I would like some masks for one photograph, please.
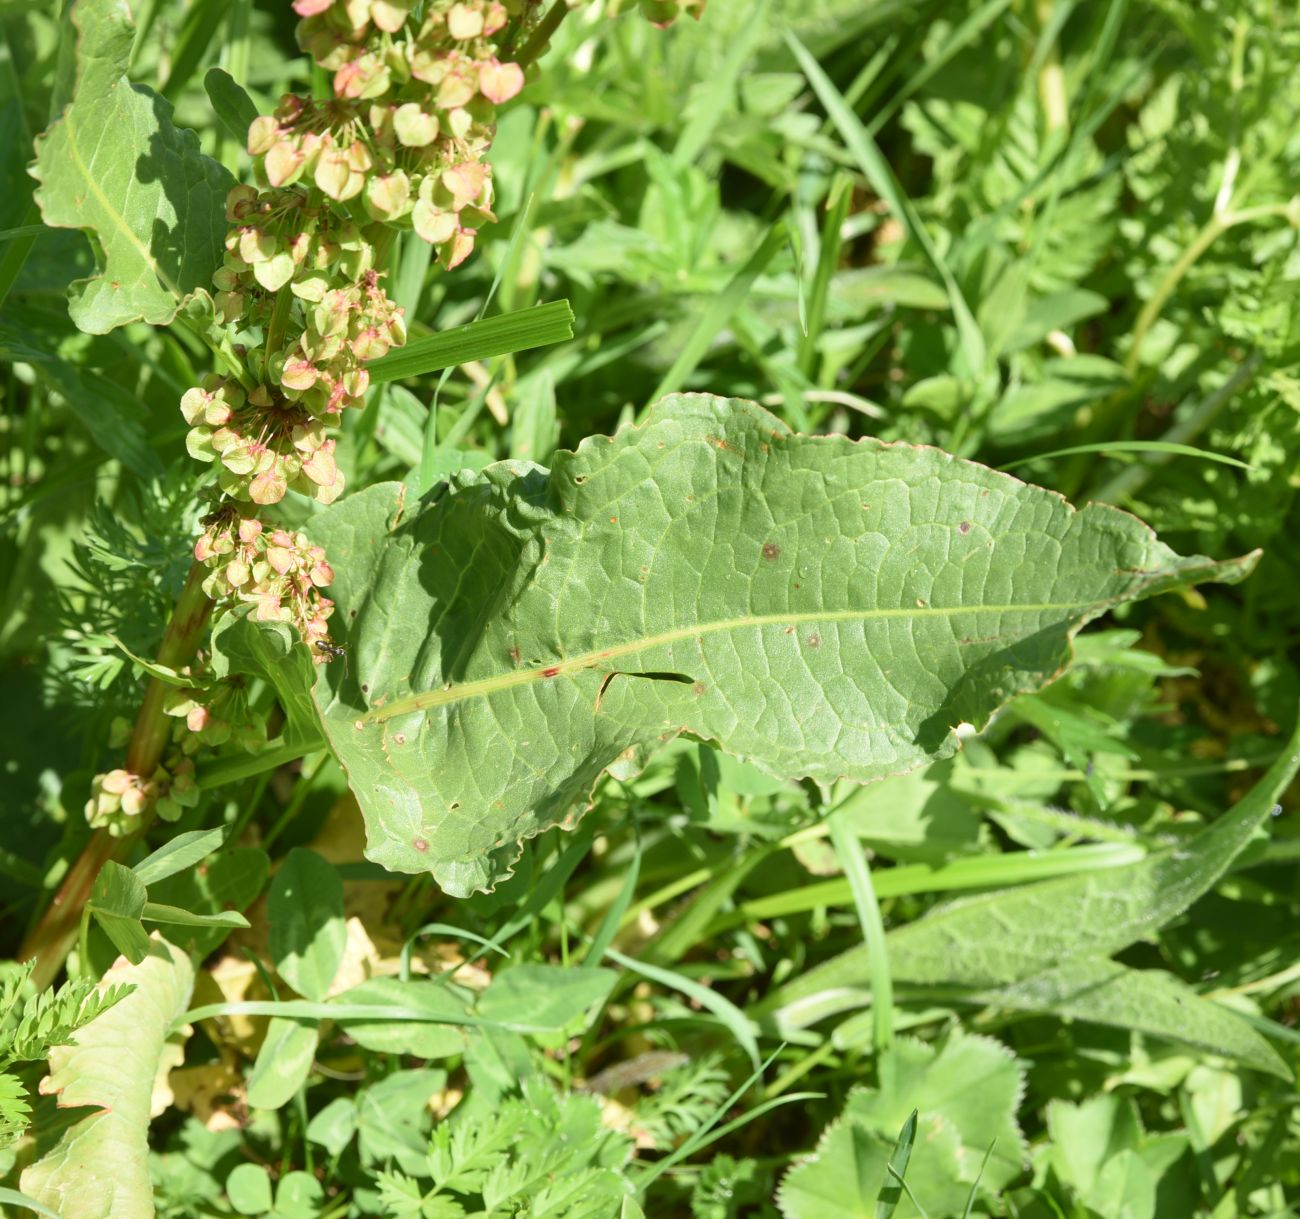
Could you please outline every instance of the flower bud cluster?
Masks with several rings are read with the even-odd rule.
[[[86,819],[92,828],[106,828],[113,837],[125,836],[142,824],[140,817],[150,811],[168,821],[177,821],[184,809],[197,806],[199,794],[192,761],[188,757],[169,758],[147,778],[119,768],[96,776],[92,785],[92,795],[85,808]]]
[[[263,505],[278,503],[291,488],[328,505],[342,493],[344,480],[335,463],[335,440],[327,436],[323,421],[279,390],[262,385],[246,394],[237,383],[212,373],[182,397],[181,410],[192,429],[187,435],[187,451],[197,460],[216,465],[220,490],[233,498]]]
[[[312,545],[303,533],[267,528],[258,520],[226,507],[204,519],[205,530],[195,546],[195,558],[210,569],[202,588],[216,601],[240,601],[253,606],[257,621],[290,623],[311,648],[314,659],[324,661],[329,655],[316,645],[329,642],[328,623],[334,604],[319,591],[332,583],[334,576],[322,548]]]
[[[368,215],[379,223],[412,230],[436,248],[443,267],[454,268],[471,253],[479,226],[493,219],[491,170],[483,158],[493,139],[497,106],[516,96],[524,86],[524,68],[500,57],[500,42],[514,17],[526,20],[536,8],[536,0],[427,0],[419,26],[407,23],[412,5],[402,0],[296,0],[299,43],[321,66],[333,72],[333,98],[323,103],[286,96],[273,116],[260,117],[250,128],[248,145],[270,186],[286,185],[308,176],[325,195],[342,202],[360,195]]]

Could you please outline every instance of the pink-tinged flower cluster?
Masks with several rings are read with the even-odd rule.
[[[211,569],[202,587],[214,600],[237,601],[252,605],[254,619],[267,622],[290,623],[311,648],[315,661],[327,661],[329,654],[316,645],[329,643],[328,620],[335,606],[319,591],[332,583],[334,576],[322,548],[312,545],[303,533],[263,527],[262,522],[226,507],[204,519],[205,530],[195,545],[195,558]]]
[[[115,838],[132,833],[141,823],[140,818],[147,813],[154,813],[168,821],[178,820],[184,809],[197,806],[199,793],[195,778],[194,764],[188,757],[170,758],[147,778],[119,768],[96,776],[92,784],[92,793],[84,811],[91,828],[105,828]]]
[[[363,194],[367,213],[378,222],[412,230],[435,247],[443,267],[454,268],[471,253],[478,228],[493,219],[491,173],[483,158],[495,133],[496,107],[518,95],[526,80],[521,65],[499,58],[499,44],[515,18],[526,19],[535,9],[537,0],[427,0],[420,25],[408,24],[412,5],[400,0],[297,0],[299,44],[333,75],[333,99],[323,103],[286,96],[274,116],[260,117],[249,130],[249,152],[261,158],[261,170],[270,186],[287,185],[308,175],[327,196],[341,201]]]
[[[219,488],[230,497],[263,505],[276,504],[291,488],[328,505],[343,491],[344,481],[334,459],[336,441],[327,436],[324,423],[300,403],[290,399],[278,388],[259,386],[247,394],[234,382],[212,373],[182,397],[182,412],[192,428],[187,435],[187,451],[197,460],[216,464]]]
[[[281,189],[262,192],[240,185],[229,194],[228,215],[232,222],[223,266],[216,272],[217,304],[225,320],[259,326],[269,338],[261,353],[260,377],[317,418],[328,420],[349,406],[360,405],[370,381],[365,364],[406,343],[404,312],[389,299],[373,266],[374,248],[351,219],[335,215],[327,205],[314,207],[305,189]]]

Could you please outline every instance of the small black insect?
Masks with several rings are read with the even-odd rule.
[[[317,650],[330,660],[344,659],[346,664],[347,650],[345,646],[335,644],[327,639],[319,639],[314,643]]]

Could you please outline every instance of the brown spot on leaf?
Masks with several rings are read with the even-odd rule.
[[[809,647],[815,649],[820,647],[822,641],[819,633],[813,632],[807,638],[807,643]]]
[[[428,842],[422,838],[415,838],[412,843],[414,849],[422,853],[428,851]]]
[[[406,736],[402,733],[398,733],[394,735],[394,740],[397,745],[404,745],[406,742]]]
[[[763,557],[767,560],[774,561],[780,557],[781,551],[780,547],[776,542],[769,541],[764,544],[762,550]]]
[[[695,695],[701,696],[707,692],[708,687],[702,682],[697,682],[692,685],[692,690]]]
[[[969,533],[972,527],[970,522],[964,520],[958,523],[957,529],[959,533],[964,535]]]

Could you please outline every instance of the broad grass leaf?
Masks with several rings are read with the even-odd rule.
[[[1118,604],[1198,580],[1239,580],[1253,568],[1254,556],[1227,563],[1179,558],[1133,517],[1098,504],[1077,512],[1058,496],[933,449],[832,436],[802,437],[750,402],[680,394],[661,402],[646,423],[556,454],[551,472],[513,461],[454,476],[416,504],[394,483],[370,488],[314,519],[313,536],[331,554],[339,634],[346,632],[350,666],[324,665],[314,688],[322,722],[367,818],[368,857],[396,871],[429,871],[453,895],[489,887],[507,875],[524,839],[571,818],[605,768],[630,775],[654,746],[686,731],[779,777],[874,780],[954,753],[959,724],[982,725],[1007,699],[1050,682],[1070,660],[1073,632]]]
[[[224,827],[210,830],[197,830],[178,834],[134,866],[132,870],[138,879],[147,886],[194,867],[218,850],[225,841],[227,831]]]
[[[267,911],[270,928],[270,951],[280,975],[299,995],[318,1002],[326,997],[344,956],[347,935],[344,917],[343,884],[336,868],[310,849],[296,847],[291,850],[272,881],[268,894]]]
[[[1136,970],[1103,957],[1075,959],[1010,985],[968,996],[973,1002],[1022,1011],[1050,1012],[1062,1017],[1114,1026],[1174,1041],[1289,1080],[1293,1073],[1264,1037],[1230,1009],[1203,997],[1172,975],[1159,970]]]
[[[165,326],[194,292],[207,289],[221,259],[226,228],[225,195],[235,181],[223,167],[200,152],[197,135],[174,125],[171,104],[145,86],[131,83],[126,74],[135,32],[126,0],[77,0],[71,16],[77,31],[76,83],[71,104],[38,141],[33,175],[41,182],[36,197],[46,225],[86,230],[95,246],[100,273],[70,286],[70,314],[80,329],[101,334],[138,319]]]
[[[153,1191],[148,1168],[150,1106],[155,1077],[172,1024],[187,1008],[193,983],[193,969],[187,957],[161,939],[153,939],[150,954],[137,966],[120,960],[101,980],[100,989],[117,984],[131,984],[134,990],[76,1034],[76,1043],[51,1050],[48,1089],[56,1093],[60,1107],[90,1106],[95,1110],[68,1128],[50,1152],[23,1172],[20,1189],[66,1219],[153,1219]]]

